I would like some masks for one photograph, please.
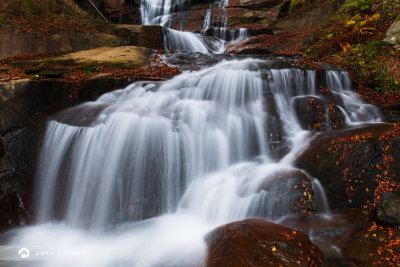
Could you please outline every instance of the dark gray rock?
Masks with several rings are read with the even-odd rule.
[[[383,223],[389,224],[400,225],[400,192],[392,192],[392,191],[386,193],[382,195],[376,207],[376,216],[379,221]]]

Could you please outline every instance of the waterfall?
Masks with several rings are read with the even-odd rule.
[[[142,25],[159,25],[164,27],[164,44],[165,50],[174,50],[192,52],[207,53],[211,52],[216,53],[223,53],[228,44],[226,41],[234,41],[232,42],[243,41],[247,36],[247,29],[243,28],[235,29],[230,29],[227,27],[228,21],[228,12],[226,8],[229,4],[229,0],[218,1],[210,5],[206,12],[203,24],[203,29],[200,34],[179,30],[175,30],[168,27],[173,11],[176,10],[178,14],[186,9],[184,0],[174,2],[170,0],[142,0],[141,5]],[[213,38],[208,37],[207,31],[211,28]],[[180,25],[184,25],[183,21],[181,21]]]
[[[348,124],[364,121],[378,121],[379,117],[372,106],[364,104],[350,89],[351,83],[345,71],[326,71],[323,78],[316,79],[316,71],[290,68],[272,69],[264,59],[227,60],[199,71],[185,72],[166,82],[137,82],[123,89],[105,94],[96,100],[61,112],[49,121],[45,135],[37,178],[38,207],[36,213],[38,225],[22,229],[9,242],[14,245],[82,249],[86,255],[74,258],[74,266],[198,266],[204,264],[206,248],[203,238],[206,233],[221,224],[249,217],[259,217],[277,220],[288,214],[298,213],[299,196],[307,195],[307,206],[302,208],[327,213],[326,199],[318,181],[292,166],[293,159],[308,145],[310,132],[303,129],[295,110],[295,99],[307,96],[323,99],[317,88],[324,86],[331,88],[337,106],[347,114]],[[30,261],[31,266],[70,266],[70,261],[57,258],[52,261]],[[288,146],[288,153],[279,160],[270,155],[274,146]],[[297,191],[300,187],[306,191]]]
[[[209,49],[203,39],[201,35],[190,32],[179,31],[171,29],[167,27],[163,30],[164,34],[164,46],[166,50],[180,50],[184,51],[193,52],[208,53]],[[173,2],[170,0],[141,0],[141,5],[142,25],[155,25],[166,26],[170,19],[171,14],[173,9]],[[178,1],[177,3],[179,12],[184,5],[184,1]]]
[[[206,46],[202,36],[191,32],[184,32],[166,28],[164,31],[164,45],[166,50],[176,50],[196,52],[205,53],[210,52]]]

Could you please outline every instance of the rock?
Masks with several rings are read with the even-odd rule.
[[[6,101],[11,100],[20,96],[25,92],[26,88],[26,86],[30,83],[29,79],[21,79],[19,80],[14,80],[7,82],[0,82],[0,103]]]
[[[320,250],[312,244],[308,236],[303,233],[284,226],[271,223],[261,219],[246,219],[246,220],[234,222],[219,227],[206,235],[206,240],[208,248],[207,266],[213,267],[214,266],[318,266],[322,264],[323,260],[323,256]]]
[[[290,216],[280,221],[281,224],[296,230],[313,235],[313,242],[324,254],[325,260],[322,266],[336,267],[365,266],[397,266],[396,262],[396,258],[399,254],[394,241],[400,237],[400,228],[393,226],[380,227],[376,223],[366,211],[355,209],[353,210],[344,210],[331,212],[329,220],[326,216],[316,215]],[[390,248],[389,242],[390,243],[394,245]]]
[[[149,56],[153,53],[153,50],[146,48],[142,47],[130,46],[123,46],[119,47],[103,47],[71,53],[54,59],[60,61],[65,61],[72,60],[76,63],[83,64],[119,64],[128,67],[141,67],[147,65],[149,60]]]
[[[400,50],[400,20],[397,20],[389,27],[386,33],[386,37],[384,40],[384,41],[393,45],[396,49]]]
[[[5,142],[2,137],[1,139],[0,137],[0,158],[4,156],[6,152]]]
[[[99,8],[102,13],[108,18],[114,22],[120,23],[133,24],[141,24],[141,20],[140,5],[138,2],[131,0],[102,0],[99,4]]]
[[[320,133],[311,141],[309,146],[294,162],[295,166],[304,170],[312,176],[318,178],[325,190],[331,209],[366,208],[375,200],[374,192],[381,182],[387,181],[400,182],[400,124],[372,124],[354,128],[337,130]]]
[[[392,105],[386,106],[381,106],[380,109],[384,117],[384,121],[387,122],[391,122],[395,123],[396,122],[400,122],[400,104],[396,104]]]
[[[345,125],[345,117],[343,113],[339,108],[339,107],[332,103],[330,103],[328,107],[328,113],[329,123],[332,129],[339,129],[344,127]]]
[[[376,215],[378,220],[383,223],[390,224],[400,225],[400,192],[392,192],[392,191],[386,193],[382,195],[376,207]]]
[[[48,69],[40,72],[39,71],[39,75],[45,78],[61,78],[65,72],[64,70]]]
[[[82,91],[74,98],[69,97],[75,88],[73,83],[59,80],[38,80],[30,81],[26,80],[12,81],[0,84],[0,210],[0,231],[20,226],[30,221],[29,212],[32,204],[33,182],[33,176],[40,147],[40,143],[43,138],[45,123],[44,115],[81,102],[95,99],[102,94],[111,90],[123,87],[131,82],[126,79],[120,79],[104,77],[96,79],[88,80],[82,86]]]
[[[345,126],[345,122],[344,116],[341,110],[333,103],[325,104],[323,99],[312,97],[299,97],[294,99],[294,107],[299,121],[303,129],[317,131],[322,131],[326,130],[330,128],[335,129],[343,128]]]
[[[162,31],[162,27],[158,26],[148,25],[116,25],[115,27],[117,28],[114,33],[115,34],[124,38],[128,39],[128,45],[146,47],[156,49],[164,49],[164,39]]]
[[[0,206],[2,211],[0,215],[0,231],[6,230],[12,227],[16,227],[21,226],[30,221],[29,213],[24,206],[22,197],[25,191],[24,179],[16,174],[13,175],[9,173],[2,173],[2,170],[0,168]]]
[[[230,1],[229,6],[236,7],[240,7],[250,9],[269,9],[285,2],[285,0],[232,0],[234,1]]]
[[[270,28],[263,28],[261,29],[248,29],[247,33],[249,37],[250,36],[254,36],[268,34],[272,35],[273,34],[273,30]]]
[[[278,18],[272,25],[274,29],[274,34],[278,34],[302,31],[320,25],[332,17],[335,13],[334,9],[331,8],[331,6],[323,6],[325,5],[320,6],[318,5],[310,10],[303,13],[299,16],[294,18],[292,17],[285,17],[286,14],[288,10],[289,5],[291,1],[287,1],[288,4],[283,6],[280,12],[282,15],[278,16]]]
[[[253,184],[243,184],[239,192],[240,197],[248,197],[256,193],[260,193],[264,196],[260,198],[254,198],[250,209],[247,214],[248,217],[257,217],[266,218],[270,220],[274,220],[290,214],[309,214],[322,211],[323,207],[319,205],[320,201],[316,200],[314,191],[315,189],[312,180],[300,170],[292,169],[285,169],[281,167],[270,174],[265,175],[262,179],[258,180],[257,185]]]
[[[97,32],[82,32],[70,30],[60,31],[51,35],[46,39],[41,35],[31,32],[25,32],[21,30],[8,28],[10,27],[0,26],[0,58],[12,56],[17,54],[30,53],[47,53],[59,51],[65,51],[89,49],[101,46],[115,46],[126,45],[127,40],[118,36],[114,36],[107,33]]]
[[[322,131],[326,130],[326,118],[327,116],[326,109],[322,100],[314,97],[299,97],[294,99],[294,107],[299,121],[303,129],[310,130],[318,131]]]
[[[228,6],[223,13],[227,14],[227,31],[234,30],[241,28],[246,28],[249,30],[263,31],[263,29],[267,29],[268,33],[272,30],[267,26],[275,19],[278,14],[266,11],[249,10],[245,8]],[[170,27],[177,30],[182,30],[196,32],[200,33],[203,29],[204,20],[209,6],[207,5],[194,5],[190,11],[175,13],[171,15]],[[216,16],[210,23],[210,29],[213,27],[221,27],[222,20]],[[223,12],[218,8],[216,12]]]
[[[319,206],[319,202],[315,200],[314,186],[312,180],[299,170],[292,169],[294,170],[283,170],[275,173],[266,178],[259,186],[258,191],[264,190],[270,193],[266,196],[265,203],[274,203],[266,209],[264,205],[259,205],[265,208],[250,216],[267,218],[273,220],[289,214],[300,214],[305,213],[309,214],[323,210],[323,207]]]

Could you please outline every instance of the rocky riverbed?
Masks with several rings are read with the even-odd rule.
[[[164,27],[154,25],[132,25],[116,23],[140,23],[140,3],[133,1],[92,1],[109,21],[105,22],[83,1],[66,1],[67,5],[53,6],[60,11],[36,10],[34,6],[23,6],[19,16],[9,0],[0,4],[0,147],[0,206],[3,211],[0,217],[0,231],[6,231],[35,223],[37,215],[34,211],[37,205],[37,164],[47,122],[58,112],[86,101],[91,101],[112,90],[123,88],[135,81],[159,82],[168,80],[182,72],[203,70],[223,61],[257,58],[266,63],[268,69],[294,69],[300,71],[315,71],[316,96],[298,96],[293,100],[294,110],[302,129],[310,131],[309,146],[293,157],[293,166],[303,171],[278,174],[276,181],[296,181],[292,186],[309,188],[295,195],[300,205],[296,213],[272,221],[276,224],[260,219],[239,220],[211,229],[205,238],[208,249],[207,266],[229,265],[240,266],[244,264],[278,266],[395,266],[399,264],[400,245],[400,169],[399,82],[400,76],[397,2],[384,3],[380,1],[362,11],[354,10],[341,3],[326,1],[229,1],[228,6],[216,8],[226,17],[228,29],[247,29],[247,38],[227,44],[224,51],[218,55],[193,52],[165,51]],[[353,81],[353,88],[363,100],[378,105],[376,112],[384,122],[346,126],[346,114],[340,107],[343,103],[322,80],[328,62],[341,67],[331,67],[336,71],[348,70]],[[211,41],[222,22],[214,19],[204,32],[207,11],[213,3],[206,1],[192,1],[190,5],[174,6],[169,25],[173,29],[201,33]],[[290,154],[290,143],[277,121],[283,118],[275,110],[277,104],[272,91],[264,90],[263,99],[271,114],[265,132],[268,137],[268,156],[278,161]],[[315,195],[315,186],[310,184],[311,178],[318,178],[326,193],[326,200],[331,210],[329,214],[320,214],[312,199]],[[37,25],[35,21],[51,13],[58,14],[51,23]],[[360,34],[355,27],[363,20],[373,34]],[[259,191],[274,188],[274,183],[261,185]],[[237,37],[235,31],[231,31],[226,38],[230,42]],[[161,210],[156,210],[146,217],[158,215]],[[369,58],[369,53],[376,53],[376,59]]]

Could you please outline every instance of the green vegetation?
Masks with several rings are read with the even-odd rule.
[[[400,61],[399,63],[400,52],[395,49],[390,45],[382,41],[385,37],[386,31],[391,24],[395,21],[400,20],[400,0],[350,0],[345,3],[341,0],[331,0],[332,4],[341,6],[337,15],[322,28],[319,33],[321,37],[320,41],[304,48],[304,56],[317,59],[326,58],[353,71],[355,78],[364,87],[369,87],[382,94],[393,92],[400,92]]]
[[[347,53],[342,53],[341,56],[346,63],[354,65],[357,71],[358,76],[363,80],[368,81],[368,84],[374,89],[379,92],[387,92],[400,90],[400,80],[399,71],[400,65],[396,66],[397,57],[393,51],[383,42],[379,40],[375,41],[371,41],[363,44],[358,44],[350,49]]]
[[[376,1],[372,0],[350,0],[349,2],[345,4],[345,7],[348,11],[353,12],[358,12],[367,10],[371,8],[373,3]]]

